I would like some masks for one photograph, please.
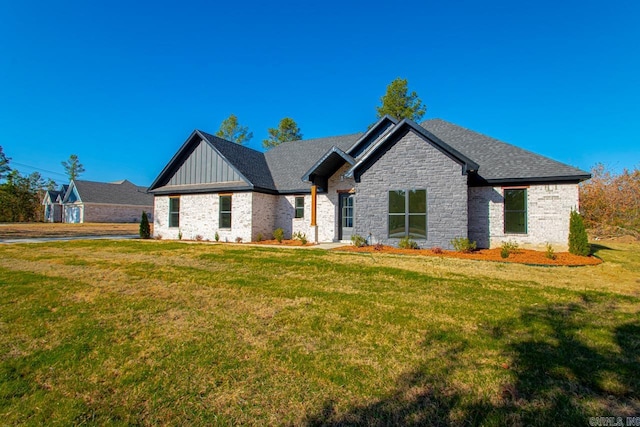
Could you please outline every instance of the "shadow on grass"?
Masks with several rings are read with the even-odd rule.
[[[598,252],[605,250],[606,251],[617,251],[617,249],[614,249],[610,247],[599,244],[594,243],[590,243],[590,255],[593,255],[599,258],[601,258],[598,254]]]
[[[636,396],[640,372],[640,322],[634,319],[626,324],[621,322],[616,325],[599,325],[599,317],[607,318],[608,302],[602,300],[598,306],[586,295],[580,302],[527,309],[518,318],[506,325],[488,329],[486,339],[499,343],[505,357],[510,359],[508,381],[489,398],[454,388],[450,380],[461,361],[469,362],[465,358],[465,341],[451,342],[451,338],[439,339],[437,335],[428,337],[426,344],[448,345],[448,349],[442,356],[446,362],[426,363],[415,370],[400,377],[393,392],[371,404],[353,407],[340,411],[335,402],[327,402],[321,411],[307,417],[308,426],[391,425],[517,425],[589,425],[589,416],[637,416],[640,412],[640,402]],[[609,344],[595,346],[584,336],[601,326],[611,331]]]

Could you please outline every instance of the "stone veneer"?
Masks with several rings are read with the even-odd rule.
[[[400,239],[388,237],[388,192],[392,190],[413,189],[427,189],[427,239],[414,239],[422,247],[428,248],[436,246],[444,248],[451,248],[450,241],[456,237],[467,237],[467,176],[462,174],[462,166],[413,132],[409,132],[392,146],[367,170],[363,172],[360,182],[356,184],[355,203],[355,233],[366,237],[370,234],[374,242],[396,245]]]
[[[579,199],[578,184],[527,185],[527,234],[504,234],[504,203],[502,187],[469,187],[469,239],[477,241],[478,247],[489,248],[497,247],[506,241],[516,241],[520,246],[541,249],[548,243],[558,250],[566,250],[568,243],[569,222],[570,212],[579,208]]]

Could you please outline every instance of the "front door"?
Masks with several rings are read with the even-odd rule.
[[[353,194],[344,193],[339,196],[339,240],[350,240],[352,235],[354,223],[354,198]]]

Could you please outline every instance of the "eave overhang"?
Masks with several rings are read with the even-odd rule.
[[[355,159],[334,145],[330,150],[321,157],[305,174],[302,178],[303,182],[314,183],[318,177],[325,179],[332,175],[341,167],[346,163],[353,165],[355,164]]]

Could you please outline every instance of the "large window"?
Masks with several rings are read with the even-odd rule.
[[[507,234],[527,234],[527,189],[504,189],[504,232]]]
[[[221,195],[219,199],[219,228],[225,228],[230,229],[232,222],[232,195]]]
[[[169,227],[179,227],[180,209],[180,197],[170,197],[169,200]]]
[[[295,218],[304,218],[304,197],[302,196],[298,196],[300,197],[295,197]]]
[[[409,237],[427,239],[427,211],[426,190],[399,190],[389,191],[389,206],[388,229],[390,238],[396,238]]]

